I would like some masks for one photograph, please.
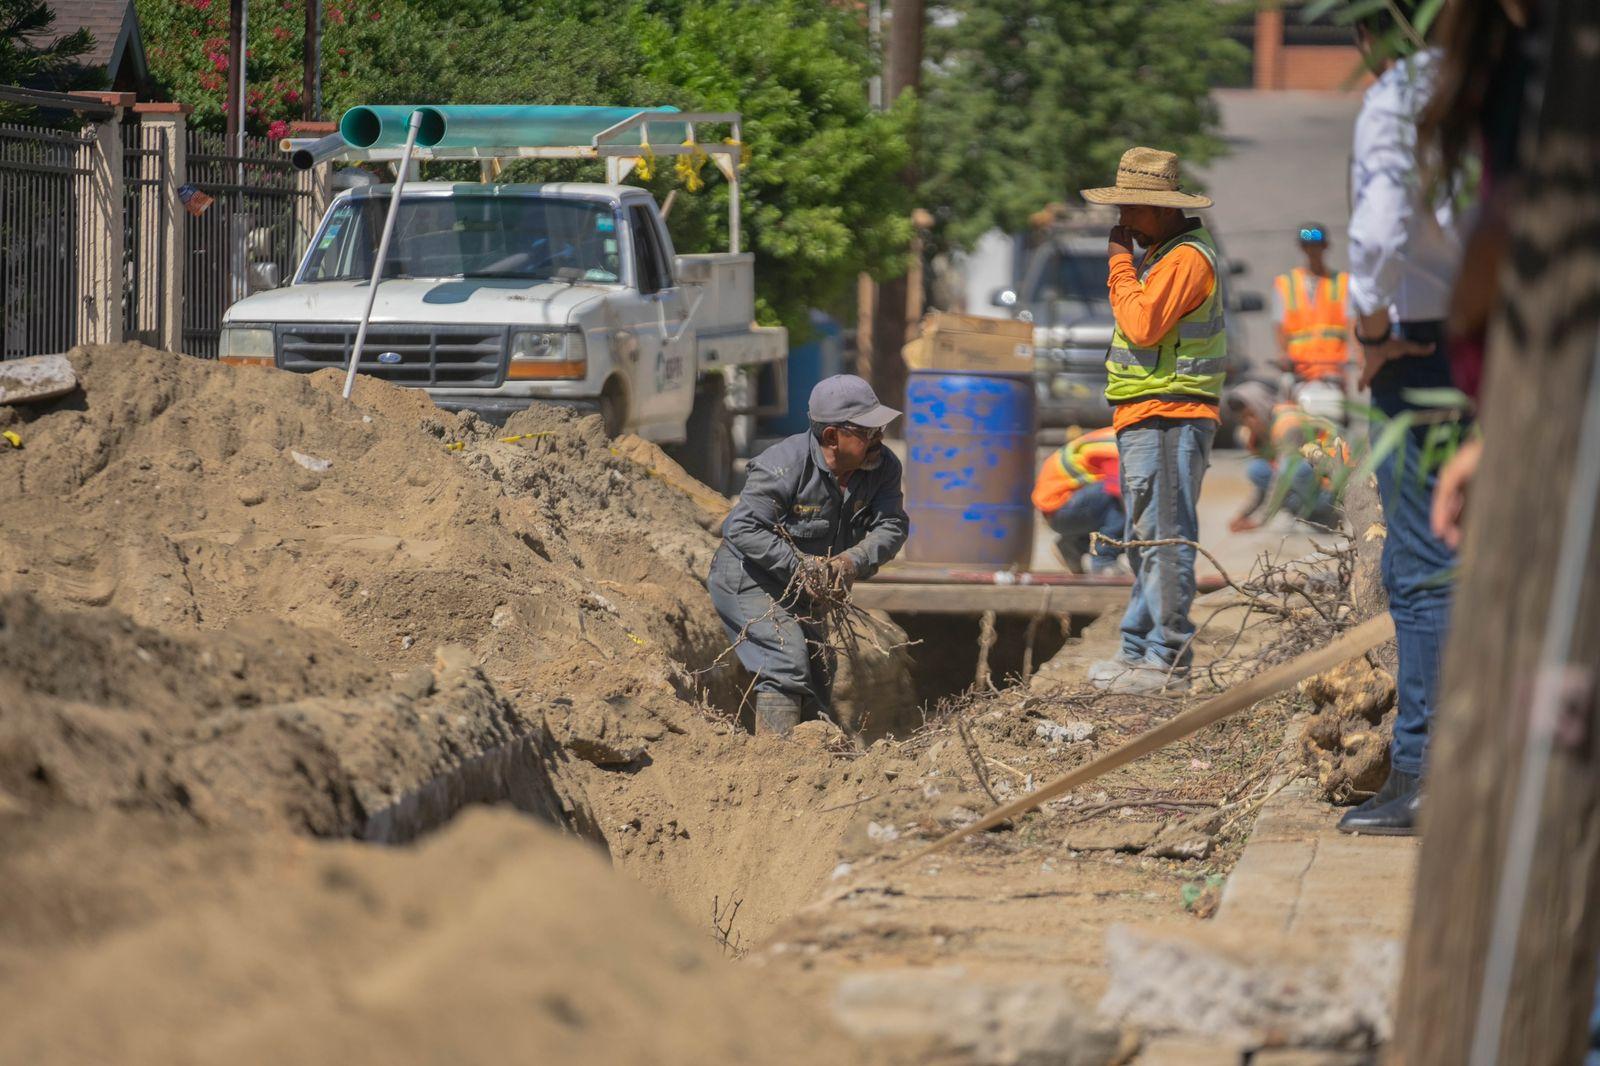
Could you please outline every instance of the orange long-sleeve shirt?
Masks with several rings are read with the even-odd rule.
[[[1157,262],[1140,282],[1131,255],[1124,253],[1110,257],[1108,282],[1113,314],[1120,329],[1133,345],[1153,348],[1185,314],[1197,308],[1206,298],[1214,283],[1214,271],[1203,253],[1187,245],[1180,245]],[[1114,406],[1113,425],[1118,430],[1151,417],[1221,420],[1216,406],[1208,403],[1151,399]]]

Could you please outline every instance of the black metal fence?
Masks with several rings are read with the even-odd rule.
[[[216,358],[222,315],[227,306],[249,294],[288,282],[303,248],[305,221],[311,194],[308,184],[280,150],[266,138],[247,138],[243,157],[218,136],[190,131],[187,144],[187,185],[213,201],[200,213],[192,212],[187,227],[183,327],[183,350],[194,356]]]
[[[0,359],[67,350],[79,337],[82,296],[79,263],[85,231],[84,221],[92,164],[93,138],[90,134],[13,125],[0,125]]]
[[[160,347],[165,327],[168,242],[168,193],[164,176],[170,148],[167,129],[130,122],[122,127],[124,183],[123,310],[123,337]]]

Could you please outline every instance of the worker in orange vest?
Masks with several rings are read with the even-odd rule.
[[[1125,512],[1121,498],[1119,456],[1115,429],[1108,427],[1081,434],[1053,453],[1041,467],[1032,496],[1033,503],[1056,535],[1056,549],[1068,571],[1084,573],[1084,555],[1089,554],[1089,574],[1115,574],[1122,549],[1101,542],[1091,547],[1089,534],[1096,532],[1116,540],[1125,540]]]
[[[1303,388],[1315,382],[1321,391],[1338,390],[1338,398],[1342,400],[1350,351],[1350,329],[1347,311],[1348,274],[1331,270],[1327,264],[1328,237],[1322,224],[1307,222],[1298,231],[1299,246],[1306,259],[1306,266],[1278,276],[1274,282],[1274,310],[1282,356],[1281,366],[1294,374],[1297,401]],[[1319,415],[1336,416],[1332,410],[1318,410]]]
[[[1235,416],[1244,444],[1253,454],[1245,469],[1254,490],[1253,497],[1229,523],[1230,532],[1239,533],[1259,528],[1270,514],[1267,506],[1275,501],[1280,509],[1319,527],[1337,528],[1343,518],[1331,492],[1332,474],[1339,464],[1351,465],[1348,446],[1333,423],[1318,417],[1293,404],[1280,403],[1274,390],[1263,382],[1250,380],[1227,391],[1223,402]]]

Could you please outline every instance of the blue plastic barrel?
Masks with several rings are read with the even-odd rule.
[[[1034,516],[1031,500],[1035,462],[1036,410],[1032,376],[991,376],[933,371],[913,371],[907,385],[905,491],[911,530],[904,557],[907,562],[1005,569],[1015,565],[1026,569],[1031,562]]]

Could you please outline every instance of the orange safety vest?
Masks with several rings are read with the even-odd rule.
[[[1346,309],[1348,275],[1342,271],[1329,278],[1315,277],[1302,268],[1295,268],[1288,274],[1277,276],[1275,285],[1283,312],[1281,326],[1286,338],[1289,359],[1298,378],[1308,381],[1328,378],[1341,379],[1347,362],[1350,329]],[[1308,280],[1314,280],[1309,301],[1306,294]]]
[[[1087,485],[1106,481],[1110,492],[1120,495],[1119,458],[1115,428],[1108,427],[1084,433],[1053,452],[1040,469],[1032,497],[1033,504],[1042,514],[1051,515],[1064,506],[1077,490]]]

